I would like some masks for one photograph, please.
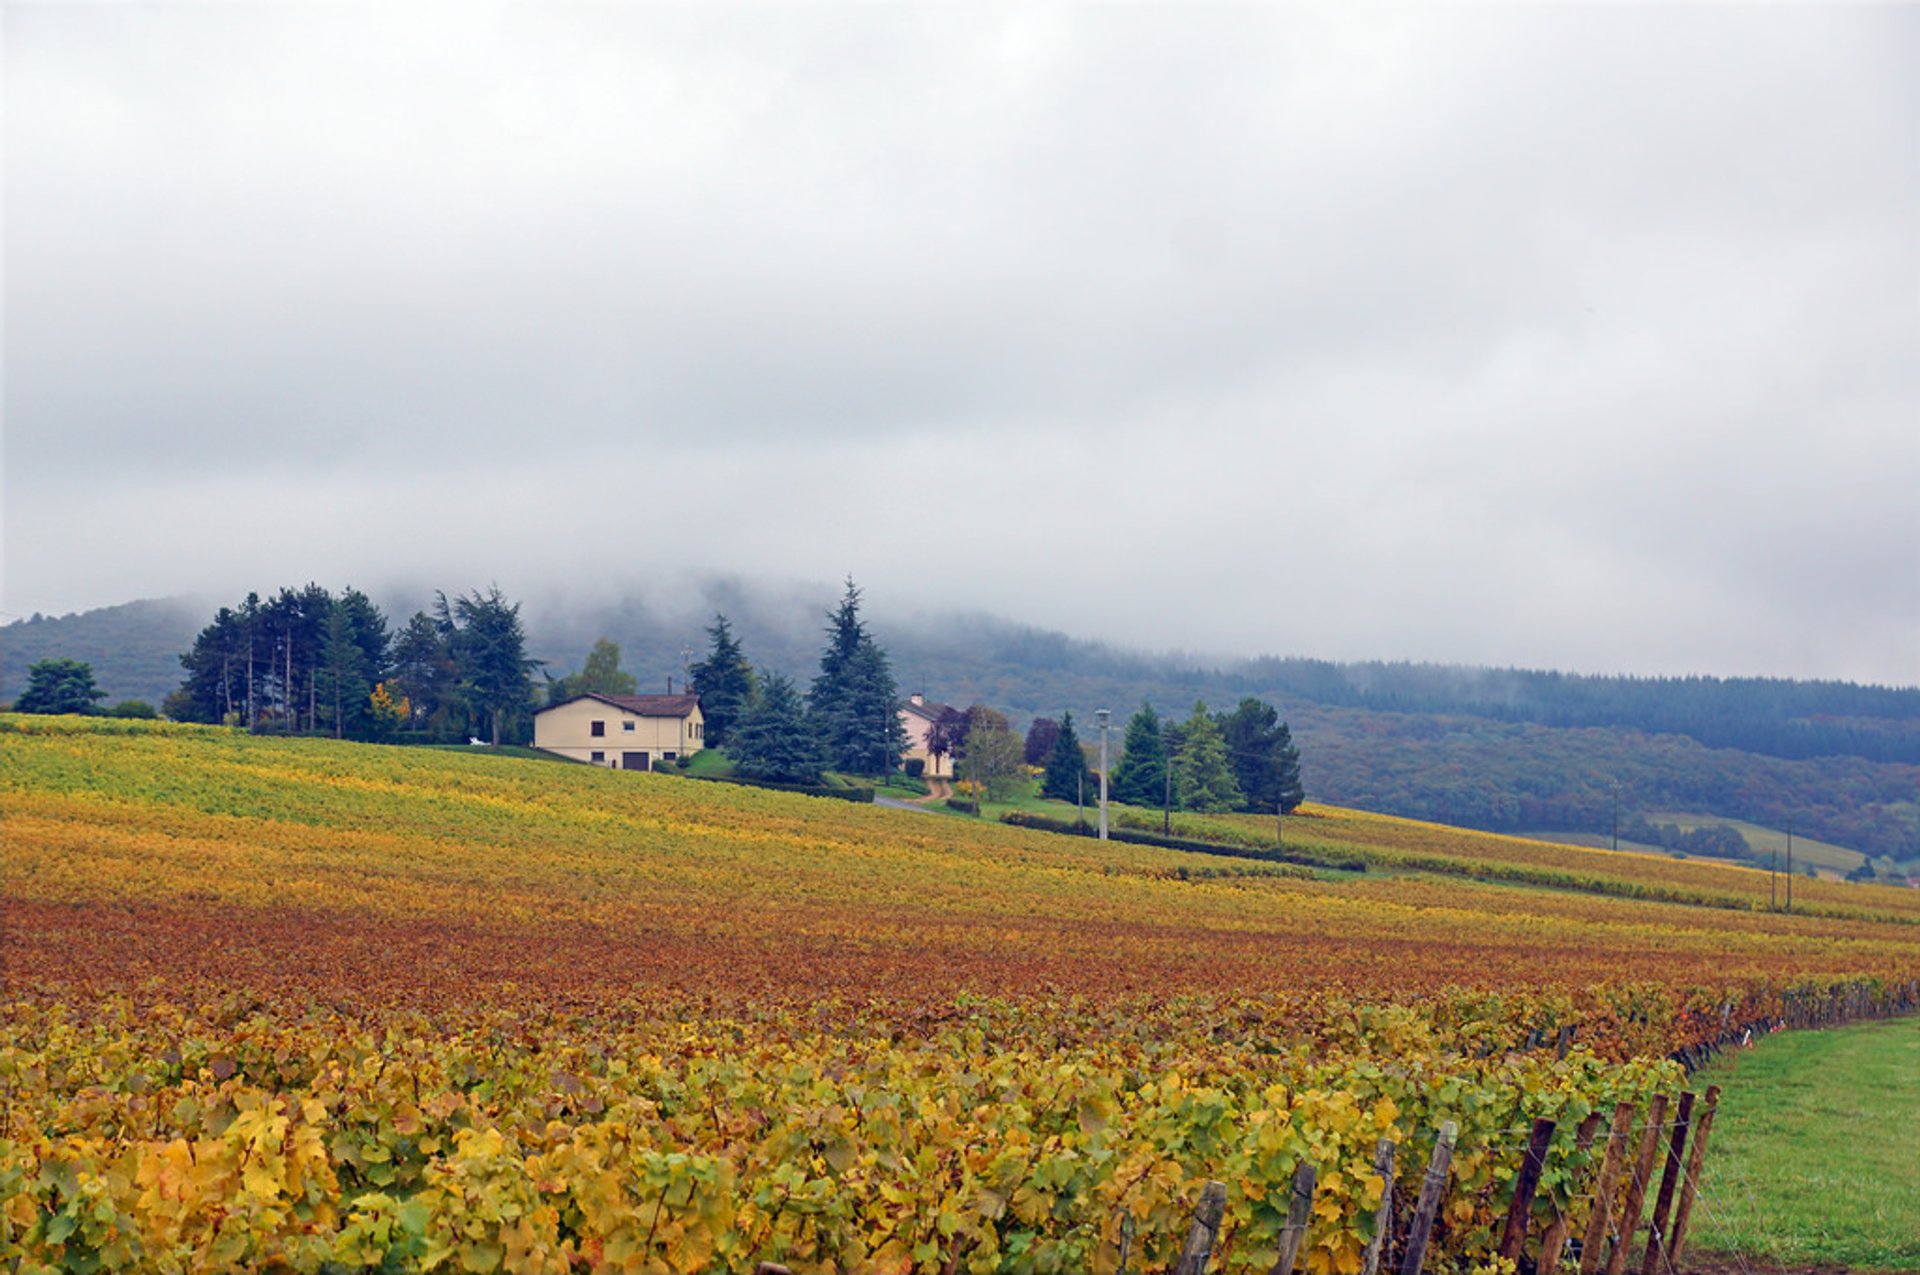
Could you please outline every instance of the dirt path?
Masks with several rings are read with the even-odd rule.
[[[928,776],[927,781],[930,791],[927,796],[903,799],[909,804],[918,805],[927,805],[950,798],[952,794],[951,782],[944,778]]]

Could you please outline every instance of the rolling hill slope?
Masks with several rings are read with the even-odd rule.
[[[1920,1004],[1920,895],[1876,886],[1823,886],[1819,915],[1759,912],[1728,896],[1749,871],[1553,847],[1320,807],[1296,823],[1378,869],[1330,874],[645,774],[447,750],[262,737],[161,723],[0,715],[0,800],[7,810],[7,889],[0,897],[6,1092],[0,1173],[10,1209],[0,1251],[35,1269],[572,1269],[749,1270],[768,1260],[800,1272],[1172,1269],[1204,1183],[1229,1184],[1218,1270],[1249,1275],[1273,1268],[1291,1181],[1316,1166],[1307,1270],[1359,1270],[1385,1185],[1370,1169],[1382,1137],[1422,1164],[1444,1124],[1458,1131],[1434,1268],[1487,1263],[1522,1130],[1552,1112],[1556,1181],[1593,1156],[1575,1142],[1578,1117],[1671,1092],[1683,1078],[1669,1055],[1810,1007],[1882,1014]],[[1581,1205],[1564,1184],[1535,1220]]]
[[[1130,652],[981,616],[890,617],[879,607],[874,622],[902,685],[951,703],[988,702],[1023,720],[1071,709],[1084,722],[1103,705],[1121,721],[1144,700],[1180,716],[1199,698],[1220,710],[1251,694],[1278,705],[1301,745],[1308,795],[1338,804],[1501,831],[1605,832],[1618,782],[1622,814],[1679,810],[1778,829],[1790,818],[1806,835],[1891,862],[1920,864],[1920,690],[1772,680],[1590,678],[1518,671],[1269,659],[1227,660]],[[752,660],[807,680],[814,666],[828,597],[807,588],[708,581],[695,599],[529,602],[525,612],[533,651],[556,673],[577,668],[596,637],[614,638],[645,687],[682,677],[713,610],[726,611]],[[108,694],[159,701],[179,680],[177,656],[213,608],[177,600],[139,603],[0,629],[5,695],[16,693],[32,660],[60,654],[91,660]],[[386,602],[396,623],[426,597]]]

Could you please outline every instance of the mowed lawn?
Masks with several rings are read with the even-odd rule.
[[[1714,1249],[1786,1264],[1836,1264],[1850,1269],[1920,1271],[1920,1021],[1912,1018],[1833,1030],[1781,1033],[1701,1074],[1699,1084],[1718,1083],[1723,1090],[1707,1162],[1703,1201],[1695,1210],[1690,1247],[1699,1257]]]

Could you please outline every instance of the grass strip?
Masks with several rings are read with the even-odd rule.
[[[1695,1089],[1716,1082],[1723,1090],[1703,1177],[1703,1203],[1696,1207],[1688,1248],[1701,1257],[1714,1250],[1785,1264],[1834,1264],[1853,1270],[1920,1271],[1920,1019],[1907,1018],[1831,1030],[1779,1033],[1695,1076]]]

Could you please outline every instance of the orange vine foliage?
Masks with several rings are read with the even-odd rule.
[[[1462,1125],[1455,1190],[1440,1232],[1439,1267],[1483,1259],[1528,1119],[1578,1116],[1674,1083],[1670,1049],[1777,1012],[1787,988],[1849,982],[1879,996],[1920,974],[1920,917],[1866,893],[1808,917],[1497,882],[1394,860],[1395,872],[1331,876],[655,776],[420,750],[250,738],[210,728],[0,717],[0,776],[9,861],[1,938],[7,1032],[0,1049],[0,1262],[23,1269],[738,1270],[769,1259],[803,1271],[1114,1270],[1124,1234],[1133,1270],[1165,1269],[1206,1178],[1232,1186],[1219,1261],[1235,1272],[1271,1265],[1293,1166],[1309,1157],[1321,1173],[1305,1260],[1315,1275],[1355,1272],[1381,1188],[1369,1165],[1383,1135],[1413,1164],[1442,1119]],[[1325,840],[1378,856],[1439,855],[1583,872],[1444,831],[1325,812]],[[1536,1047],[1566,1027],[1579,1034],[1564,1060]],[[1575,1206],[1557,1168],[1546,1206]]]

